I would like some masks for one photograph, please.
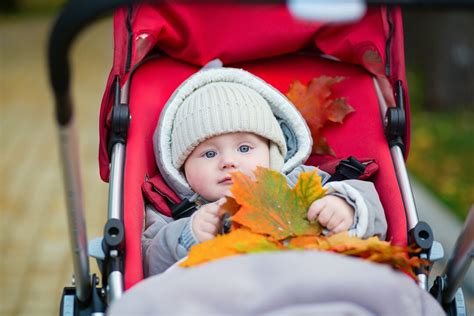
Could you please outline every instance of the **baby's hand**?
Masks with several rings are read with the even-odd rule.
[[[221,198],[221,199],[213,203],[206,204],[199,208],[196,214],[193,218],[192,225],[192,229],[194,234],[200,243],[214,238],[221,229],[222,223],[220,216],[218,215],[218,211],[221,205],[225,202],[225,198]]]
[[[332,195],[328,195],[313,202],[309,208],[307,215],[308,220],[312,221],[317,218],[320,224],[328,229],[331,234],[337,233],[348,230],[352,226],[354,218],[354,209],[342,198]]]

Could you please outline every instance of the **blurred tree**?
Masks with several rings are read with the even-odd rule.
[[[422,107],[427,110],[474,110],[474,11],[429,9],[425,8],[404,9],[404,26],[406,61],[407,67],[414,70],[420,78],[423,103]]]
[[[60,7],[62,7],[68,0],[0,0],[0,13],[10,14],[17,15],[30,15],[47,14],[56,13]]]
[[[0,3],[0,12],[16,12],[18,9],[18,1],[16,0],[1,0]]]

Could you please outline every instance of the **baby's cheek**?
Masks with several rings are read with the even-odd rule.
[[[191,187],[193,191],[197,193],[202,197],[209,201],[215,201],[224,196],[225,194],[225,187],[220,187],[216,184],[216,180],[211,177],[203,175],[199,180],[194,183]]]
[[[205,177],[201,177],[201,179],[194,179],[197,181],[193,181],[192,185],[191,183],[191,188],[197,193],[201,195],[205,194],[207,188],[208,190],[209,186],[207,179]]]

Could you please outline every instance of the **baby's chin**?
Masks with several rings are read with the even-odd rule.
[[[231,186],[232,185],[229,185],[225,187],[220,187],[218,191],[214,194],[213,194],[212,199],[209,200],[211,201],[216,201],[222,198],[223,198],[230,196],[231,198],[232,194],[230,190]]]
[[[201,194],[199,195],[207,201],[210,202],[214,202],[218,200],[223,197],[226,191],[224,190],[223,190],[216,191],[212,192],[214,193],[205,194]]]

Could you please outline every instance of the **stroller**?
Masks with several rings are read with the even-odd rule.
[[[102,313],[126,291],[143,279],[141,247],[145,202],[140,188],[145,180],[158,174],[152,147],[152,136],[162,108],[176,87],[210,61],[218,59],[226,66],[244,69],[260,77],[285,94],[291,82],[299,80],[305,83],[318,76],[342,76],[346,79],[333,88],[335,97],[345,97],[355,110],[342,126],[331,126],[325,131],[325,135],[338,157],[367,157],[377,162],[380,169],[373,180],[385,210],[389,229],[387,239],[398,245],[414,244],[421,249],[419,256],[434,261],[440,258],[441,245],[433,240],[433,234],[428,224],[419,221],[404,162],[409,152],[409,109],[404,64],[401,12],[399,8],[386,6],[370,7],[358,22],[342,24],[297,20],[285,4],[186,3],[134,4],[121,0],[97,2],[91,5],[76,1],[70,2],[59,17],[51,35],[49,54],[51,80],[56,99],[57,112],[68,197],[68,214],[74,260],[75,286],[64,288],[60,314],[79,314]],[[91,243],[88,248],[82,207],[80,181],[72,125],[72,104],[69,97],[67,50],[74,37],[85,23],[108,10],[125,4],[114,12],[114,61],[101,105],[99,162],[101,179],[109,182],[109,199],[108,218],[102,238]],[[437,278],[431,292],[449,314],[461,314],[465,311],[462,293],[458,287],[470,263],[469,248],[472,238],[465,233],[460,236],[457,248],[445,275]],[[89,275],[88,253],[97,258],[102,277]],[[312,155],[306,164],[318,165],[330,162],[335,158],[327,155]],[[419,272],[419,286],[428,291],[427,276]],[[468,220],[474,226],[472,211]]]

